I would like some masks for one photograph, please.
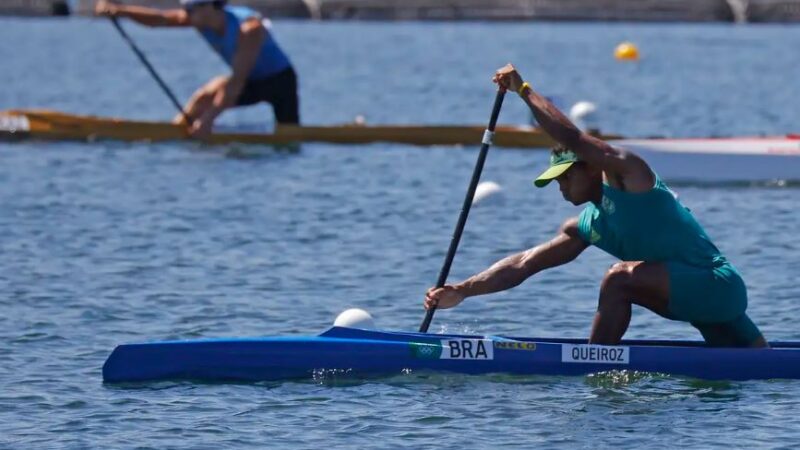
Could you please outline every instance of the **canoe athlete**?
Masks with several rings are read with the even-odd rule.
[[[532,111],[541,127],[560,145],[552,150],[549,166],[534,182],[537,187],[543,187],[556,179],[564,199],[576,205],[588,204],[579,216],[566,221],[552,240],[501,260],[484,271],[456,284],[428,290],[424,303],[426,310],[434,305],[443,309],[454,307],[467,298],[505,290],[516,286],[540,271],[572,261],[592,244],[621,260],[609,269],[602,280],[597,308],[588,343],[606,345],[619,344],[629,325],[633,303],[644,307],[665,318],[688,322],[699,330],[708,345],[726,347],[766,347],[767,343],[759,330],[746,314],[747,294],[745,285],[739,273],[717,248],[687,208],[680,204],[676,196],[640,157],[582,132],[553,105],[524,82],[514,67],[510,64],[496,71],[494,82],[512,92],[517,92]]]
[[[271,104],[278,123],[299,124],[299,105],[297,91],[297,77],[289,59],[276,42],[270,28],[270,22],[250,8],[238,6],[228,6],[226,0],[180,0],[181,9],[163,10],[134,6],[115,4],[105,0],[101,0],[96,3],[95,13],[102,16],[126,17],[147,26],[195,27],[210,45],[232,69],[231,75],[216,77],[197,90],[183,110],[193,122],[190,127],[191,135],[202,138],[210,134],[215,119],[227,108],[266,102]],[[175,118],[175,123],[186,123],[182,114]]]

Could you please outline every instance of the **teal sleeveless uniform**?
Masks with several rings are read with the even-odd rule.
[[[244,106],[266,101],[272,105],[278,123],[299,123],[299,106],[296,75],[288,57],[278,45],[270,29],[270,22],[266,19],[262,21],[268,33],[259,51],[255,64],[237,101],[237,106]],[[242,23],[248,19],[261,16],[256,10],[240,6],[225,6],[223,10],[226,22],[224,34],[220,35],[209,29],[200,29],[200,33],[212,48],[231,67],[236,53]]]
[[[689,322],[699,330],[708,344],[715,346],[748,346],[762,335],[746,314],[747,294],[744,282],[736,269],[720,252],[688,209],[679,202],[676,196],[657,175],[653,189],[643,193],[629,193],[604,184],[602,200],[599,204],[591,203],[580,214],[578,226],[580,236],[587,242],[624,261],[664,262],[669,273],[670,288],[669,311],[671,319]]]

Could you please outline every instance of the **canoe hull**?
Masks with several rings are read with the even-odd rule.
[[[800,180],[800,136],[789,135],[777,137],[700,139],[650,139],[610,141],[614,145],[628,149],[641,156],[664,179],[671,181],[712,182],[716,183],[723,182],[750,181],[760,182],[778,180]]]
[[[260,145],[278,145],[307,142],[321,142],[339,144],[363,144],[383,142],[425,146],[438,145],[479,145],[485,128],[481,126],[417,125],[347,125],[314,126],[279,125],[273,134],[241,133],[214,133],[207,142],[213,144],[228,144],[235,143]],[[0,134],[9,139],[76,140],[81,141],[105,140],[158,142],[163,141],[185,141],[190,140],[185,127],[163,122],[136,121],[92,116],[76,115],[44,110],[12,110],[0,112]],[[555,142],[547,135],[531,127],[497,126],[494,144],[501,147],[528,148],[550,148]],[[603,136],[603,138],[618,138],[618,136]]]
[[[312,378],[322,372],[331,371],[355,377],[374,377],[421,371],[431,371],[472,375],[498,373],[521,375],[547,375],[576,376],[612,370],[652,372],[706,379],[745,380],[749,379],[800,378],[800,344],[784,343],[767,350],[706,348],[696,342],[629,341],[617,346],[591,346],[580,340],[539,339],[444,335],[373,331],[335,327],[319,336],[290,338],[280,337],[159,342],[121,345],[110,355],[103,368],[104,382],[140,382],[164,380],[236,381],[262,381]]]
[[[620,139],[617,135],[600,135],[614,145],[630,149],[644,158],[664,180],[709,183],[732,182],[760,182],[778,180],[800,180],[800,137],[793,135],[784,136],[700,139]],[[390,125],[374,126],[352,125],[313,126],[279,125],[273,134],[239,133],[216,133],[207,141],[212,144],[229,144],[233,143],[280,146],[305,142],[318,142],[356,145],[382,142],[423,146],[475,146],[481,142],[484,130],[483,126],[409,125]],[[83,141],[104,140],[161,142],[166,141],[190,141],[185,128],[168,123],[124,120],[120,119],[76,115],[44,110],[12,110],[0,112],[0,138],[11,139],[73,140]],[[523,149],[546,149],[555,144],[549,136],[534,127],[498,126],[494,138],[494,146]]]

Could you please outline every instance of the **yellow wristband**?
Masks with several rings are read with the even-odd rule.
[[[525,90],[528,89],[532,89],[529,83],[528,82],[524,82],[521,86],[518,91],[518,94],[521,96],[525,96]]]

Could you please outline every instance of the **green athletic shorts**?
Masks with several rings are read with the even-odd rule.
[[[714,267],[704,268],[676,262],[666,262],[670,280],[669,311],[672,319],[690,323],[699,330],[708,345],[719,347],[745,347],[750,345],[761,336],[760,331],[745,313],[747,306],[747,294],[745,284],[736,269],[729,262],[722,262]]]

